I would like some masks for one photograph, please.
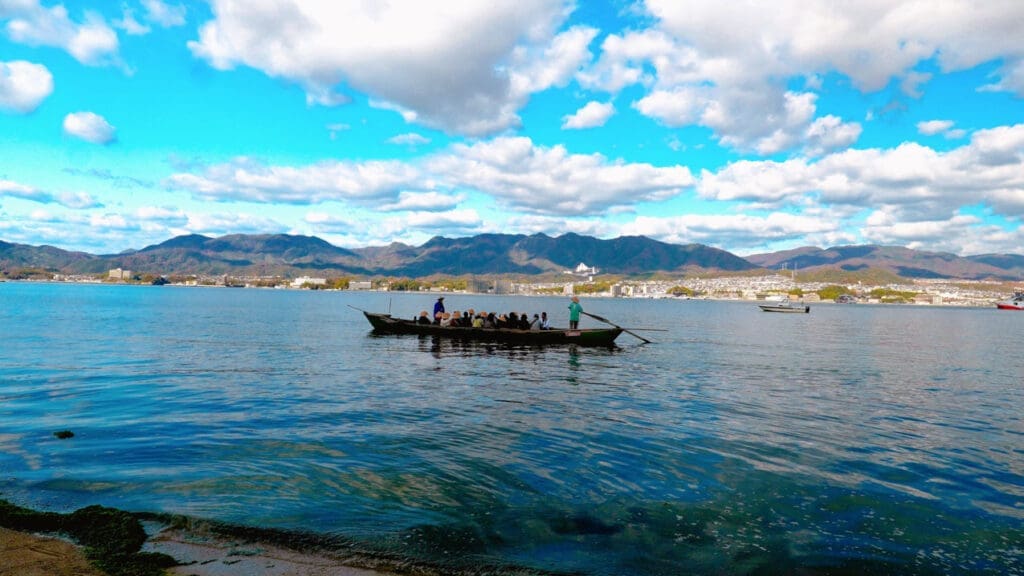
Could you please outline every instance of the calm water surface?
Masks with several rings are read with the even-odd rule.
[[[371,335],[364,317],[350,306],[411,317],[434,302],[430,295],[7,283],[0,284],[0,496],[30,506],[61,511],[97,504],[340,536],[371,550],[451,566],[487,564],[589,574],[777,573],[1024,574],[1024,314],[982,309],[817,304],[809,315],[764,314],[752,303],[583,299],[584,309],[629,326],[667,328],[669,332],[644,332],[656,343],[644,345],[624,333],[618,349],[522,348]],[[567,299],[450,295],[448,309],[547,311],[559,324],[565,321]],[[54,430],[74,430],[74,439],[56,440]]]

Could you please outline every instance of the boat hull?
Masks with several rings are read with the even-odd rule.
[[[997,304],[997,308],[1003,310],[1011,310],[1024,311],[1024,302],[1001,302]]]
[[[615,340],[623,330],[619,328],[566,330],[568,329],[538,330],[499,329],[462,327],[444,327],[432,324],[419,324],[413,321],[394,318],[389,315],[363,311],[376,334],[408,334],[438,336],[456,339],[507,343],[527,345],[559,345],[572,344],[581,346],[608,347],[613,345]]]
[[[810,306],[794,306],[772,305],[758,305],[764,312],[789,313],[809,313],[810,309]]]

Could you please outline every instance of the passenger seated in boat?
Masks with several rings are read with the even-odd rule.
[[[451,313],[450,321],[449,325],[455,327],[462,326],[462,317],[460,312],[457,310]]]
[[[426,311],[421,311],[421,312],[417,321],[418,324],[430,324],[431,322],[428,316],[428,312]]]
[[[529,319],[527,313],[524,312],[520,315],[518,328],[522,330],[530,330],[532,323]]]
[[[484,328],[484,319],[482,315],[478,314],[473,317],[472,324],[472,328]]]
[[[540,331],[540,317],[538,314],[534,314],[532,320],[529,322],[528,329],[532,331]]]
[[[513,311],[508,314],[506,327],[511,328],[519,328],[519,315]]]
[[[548,318],[546,312],[542,312],[540,317],[539,328],[541,330],[547,330],[551,329]]]
[[[442,312],[436,312],[434,316],[433,324],[435,325],[439,325],[441,321],[443,314]]]
[[[484,323],[484,328],[498,328],[498,320],[496,316],[493,312],[489,312],[485,318]]]
[[[446,312],[441,314],[441,318],[438,324],[442,327],[450,327],[451,323],[452,314]]]

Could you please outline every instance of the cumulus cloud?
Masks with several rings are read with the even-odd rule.
[[[871,212],[862,229],[863,238],[868,242],[885,245],[899,245],[914,249],[951,252],[964,255],[990,253],[1019,253],[1024,241],[1024,226],[1008,229],[985,223],[976,216],[958,213],[944,219],[911,222],[903,221],[899,214],[885,208]]]
[[[441,198],[437,196],[408,196],[413,192],[444,192],[476,191],[492,197],[509,207],[545,214],[580,215],[672,197],[695,183],[690,171],[684,166],[659,167],[644,163],[628,163],[609,159],[599,154],[571,154],[563,146],[539,147],[528,138],[503,137],[470,145],[459,144],[421,159],[414,164],[396,161],[326,162],[302,167],[266,166],[251,159],[238,159],[233,162],[204,168],[197,172],[173,174],[166,182],[168,187],[187,190],[204,199],[313,204],[331,201],[347,201],[372,206],[380,204],[393,208],[414,198]]]
[[[529,138],[504,137],[471,145],[455,144],[449,153],[435,157],[429,163],[430,169],[439,179],[453,188],[479,190],[514,208],[544,214],[580,215],[597,213],[618,206],[630,206],[639,202],[663,200],[676,195],[694,183],[691,172],[684,166],[658,167],[644,163],[628,163],[610,160],[600,154],[571,154],[563,146],[545,147],[535,146]]]
[[[12,61],[10,62],[0,62],[0,110],[6,110],[24,114],[34,111],[53,91],[53,79],[51,74],[45,66],[24,61]]]
[[[48,46],[63,49],[83,64],[92,65],[110,64],[116,62],[119,45],[116,33],[105,22],[102,16],[92,11],[86,11],[83,23],[76,22],[71,19],[66,8],[61,4],[48,8],[41,6],[37,0],[21,0],[17,2],[5,2],[0,8],[0,17],[10,17],[6,27],[8,36],[12,41],[33,46]]]
[[[997,81],[984,89],[1009,90],[1024,96],[1024,45],[1004,40],[1024,36],[1024,5],[1008,1],[980,5],[964,0],[956,0],[936,6],[910,3],[851,3],[838,5],[827,0],[724,4],[710,0],[647,0],[644,6],[653,19],[650,28],[609,35],[602,43],[600,59],[577,77],[585,87],[616,93],[627,86],[639,85],[646,93],[633,104],[638,111],[670,126],[701,125],[712,129],[724,145],[770,154],[797,147],[820,153],[826,151],[811,139],[820,133],[812,96],[791,90],[791,80],[805,78],[806,90],[816,90],[822,75],[838,72],[864,92],[878,91],[897,79],[905,93],[919,98],[931,76],[914,68],[933,59],[944,72],[967,69],[988,61],[1001,63]],[[860,129],[844,122],[842,131],[832,133],[847,140]]]
[[[66,115],[63,122],[63,129],[65,134],[96,144],[104,145],[113,142],[116,137],[116,129],[101,116],[91,112],[77,112]]]
[[[252,202],[303,204],[313,204],[331,201],[369,202],[394,198],[402,191],[418,189],[421,185],[421,173],[416,167],[399,161],[337,162],[324,162],[304,167],[266,166],[251,158],[239,158],[230,163],[207,167],[199,173],[175,173],[164,182],[170,188],[187,190],[201,198],[220,201],[238,200]]]
[[[930,230],[942,222],[959,222],[966,226],[977,224],[957,215],[962,207],[981,203],[1005,218],[1017,220],[1024,216],[1024,124],[974,132],[969,144],[943,153],[911,142],[892,149],[848,150],[826,156],[814,162],[802,158],[783,161],[737,161],[716,172],[703,171],[696,189],[702,197],[715,200],[747,203],[758,208],[776,209],[804,207],[808,202],[833,207],[847,207],[850,213],[872,206],[877,216],[867,222],[870,238],[899,239],[899,234],[914,235],[924,241],[931,241]],[[950,230],[949,224],[942,224],[942,230]]]
[[[862,131],[861,124],[854,122],[846,123],[836,116],[829,115],[816,119],[806,130],[804,135],[805,151],[809,156],[818,156],[837,149],[845,148],[856,142]]]
[[[400,0],[383,4],[357,1],[269,1],[213,0],[214,19],[201,26],[198,40],[188,43],[193,53],[220,70],[243,65],[301,84],[312,103],[335,104],[345,99],[337,91],[351,88],[404,113],[405,118],[454,133],[483,136],[520,124],[516,113],[532,93],[566,83],[590,56],[587,46],[597,32],[583,27],[557,32],[571,8],[568,0],[501,0],[493,2],[427,3],[414,0]]]
[[[565,116],[563,119],[562,129],[582,129],[603,126],[615,111],[613,104],[609,102],[603,103],[595,101],[591,101],[571,115]]]

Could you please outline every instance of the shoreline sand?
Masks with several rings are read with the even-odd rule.
[[[179,565],[166,569],[166,574],[185,576],[244,576],[258,574],[262,576],[388,576],[388,572],[352,567],[345,559],[326,553],[299,551],[272,544],[252,542],[241,542],[219,537],[200,536],[164,526],[143,545],[142,552],[158,552],[166,554],[178,561]],[[104,576],[104,572],[93,566],[86,557],[84,547],[56,537],[0,527],[0,576]]]

